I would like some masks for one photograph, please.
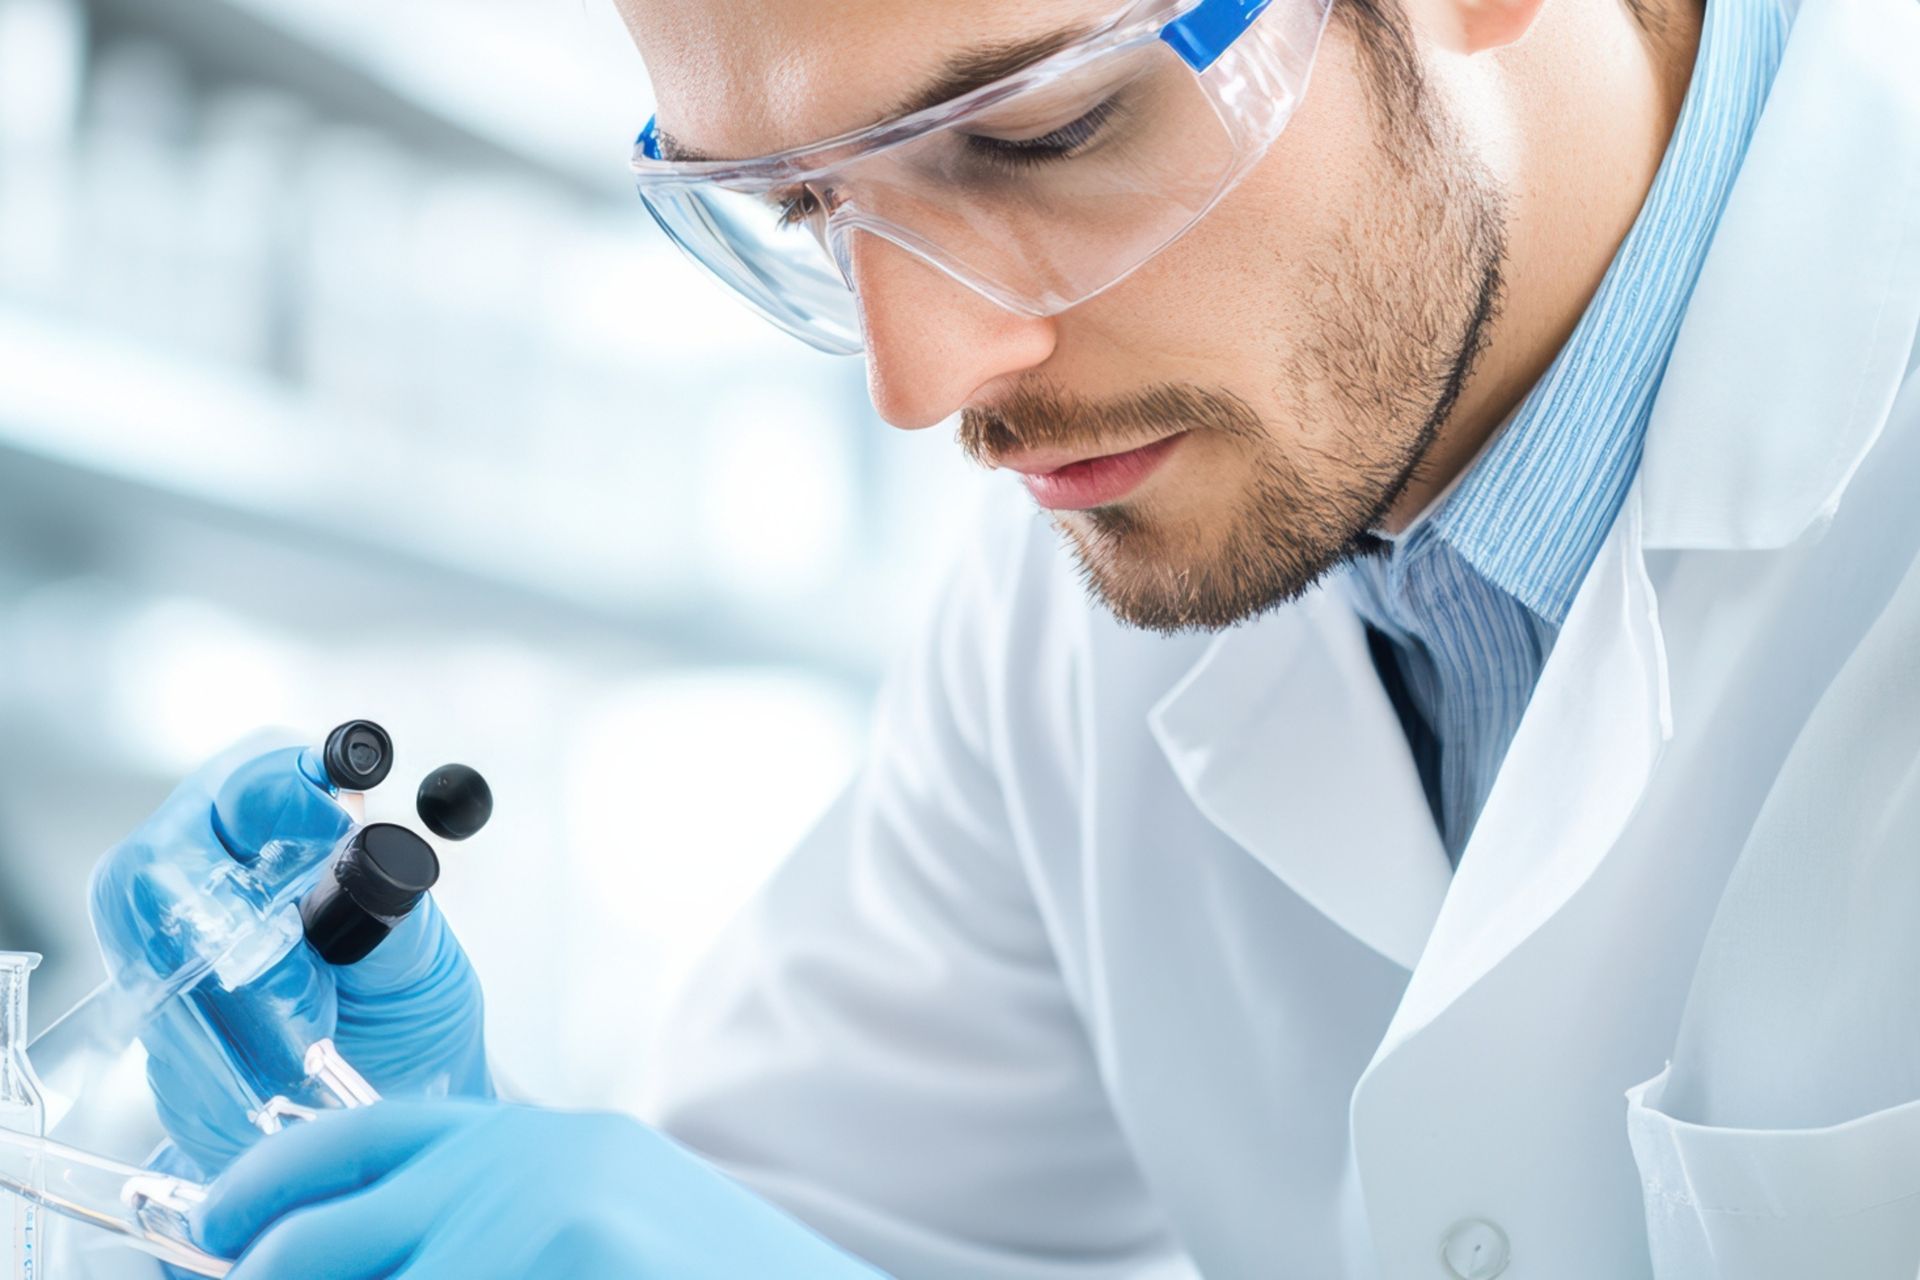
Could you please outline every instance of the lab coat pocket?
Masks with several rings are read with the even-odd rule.
[[[1913,1280],[1920,1271],[1920,1099],[1826,1127],[1776,1130],[1715,1127],[1678,1120],[1662,1109],[1670,1069],[1627,1092],[1629,1136],[1641,1179],[1656,1280],[1807,1280],[1813,1276],[1857,1280]]]

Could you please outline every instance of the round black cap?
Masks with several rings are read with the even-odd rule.
[[[419,817],[429,830],[442,838],[454,841],[465,840],[479,831],[490,819],[493,803],[490,788],[482,775],[471,767],[456,763],[443,766],[427,776],[419,788],[416,805]]]
[[[336,727],[327,737],[323,750],[323,762],[330,779],[340,789],[350,791],[370,790],[386,778],[392,767],[393,751],[390,737],[381,726],[369,720],[353,720]]]
[[[441,869],[436,855],[426,840],[404,827],[386,823],[372,823],[357,831],[335,862],[335,874],[341,886],[354,901],[374,915],[391,918],[404,916],[437,881]]]
[[[407,916],[439,877],[439,862],[431,846],[413,832],[393,824],[371,824],[355,832],[334,859],[328,875],[302,900],[301,913],[307,940],[326,961],[337,966],[357,963],[380,945],[395,924]]]

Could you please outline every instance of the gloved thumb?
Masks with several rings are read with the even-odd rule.
[[[215,833],[231,855],[243,862],[290,859],[293,865],[307,866],[333,849],[352,827],[352,818],[330,793],[319,766],[310,759],[310,749],[286,747],[253,757],[234,768],[213,792],[212,816]]]

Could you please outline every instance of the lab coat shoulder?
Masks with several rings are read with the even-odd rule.
[[[1072,570],[1032,509],[997,500],[984,506],[917,637],[884,683],[867,761],[858,776],[737,921],[687,988],[660,1053],[652,1113],[664,1129],[829,1236],[896,1275],[942,1280],[1120,1280],[1169,1264],[1178,1254],[1110,1112],[1045,913],[1030,884],[1025,829],[1052,816],[1025,811],[1035,790],[1075,774],[1072,682],[1082,625]]]

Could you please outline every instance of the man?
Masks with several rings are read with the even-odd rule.
[[[659,93],[634,169],[659,222],[771,319],[824,349],[864,350],[876,408],[905,429],[959,417],[964,449],[1021,477],[1040,509],[995,512],[963,559],[927,638],[888,688],[869,767],[732,933],[692,994],[665,1070],[660,1128],[477,1103],[385,1104],[259,1143],[217,1183],[203,1234],[253,1276],[871,1276],[1052,1280],[1136,1277],[1911,1277],[1920,1266],[1920,1035],[1912,922],[1920,905],[1920,378],[1920,6],[1894,0],[1272,0],[1271,5],[903,0],[622,0]],[[393,962],[377,976],[342,974],[341,1020],[414,1047],[415,1066],[471,1050],[475,1021],[407,1040],[405,1011],[467,970]],[[399,948],[451,945],[432,915]]]

